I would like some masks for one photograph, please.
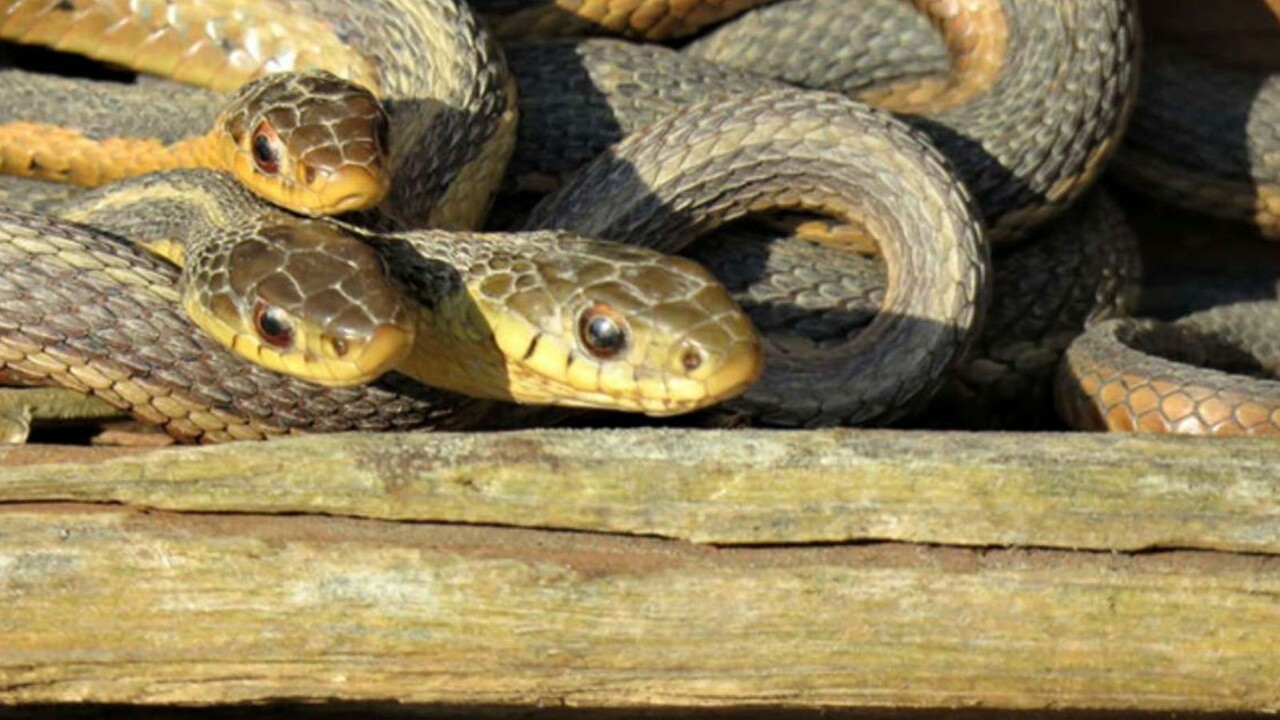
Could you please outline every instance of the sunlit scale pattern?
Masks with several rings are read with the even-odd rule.
[[[1280,382],[1192,365],[1145,352],[1158,332],[1166,336],[1162,344],[1168,346],[1168,334],[1174,331],[1149,321],[1113,320],[1096,325],[1071,345],[1060,368],[1056,391],[1059,410],[1068,423],[1081,429],[1222,436],[1280,436]]]
[[[492,11],[491,20],[497,35],[502,38],[543,37],[550,35],[571,35],[593,27],[614,33],[651,40],[671,39],[689,35],[706,26],[734,16],[747,9],[764,4],[767,0],[560,0],[503,14],[503,0],[475,3],[482,12]]]
[[[44,46],[218,90],[230,90],[263,73],[291,70],[325,69],[373,89],[378,85],[370,63],[342,42],[324,23],[290,10],[281,3],[266,1],[247,3],[228,0],[13,0],[0,6],[0,39]]]

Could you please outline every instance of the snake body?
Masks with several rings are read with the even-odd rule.
[[[1153,47],[1152,60],[1144,66],[1140,99],[1131,132],[1115,162],[1115,175],[1129,186],[1158,198],[1205,214],[1253,223],[1267,237],[1280,239],[1280,75],[1228,68],[1169,46]]]
[[[1137,23],[1135,7],[1124,0],[1094,0],[1062,4],[1046,0],[995,0],[954,8],[954,3],[920,2],[944,29],[961,34],[948,42],[976,80],[957,80],[945,85],[931,102],[943,108],[907,119],[929,137],[953,164],[983,210],[993,240],[1016,237],[1060,211],[1090,185],[1117,144],[1131,108],[1136,87]],[[512,48],[510,54],[525,110],[515,157],[519,167],[538,166],[547,158],[562,157],[545,170],[558,173],[573,159],[592,155],[678,105],[710,95],[756,92],[776,85],[743,72],[748,68],[761,77],[770,70],[749,48],[777,46],[772,33],[788,20],[780,14],[802,15],[828,32],[820,46],[848,46],[852,33],[867,31],[858,8],[843,0],[793,0],[757,10],[718,31],[727,34],[719,43],[693,46],[682,56],[670,51],[603,40]],[[1006,39],[996,48],[966,45],[978,22],[998,24]],[[737,68],[730,53],[713,51],[722,47],[738,48],[744,55]],[[903,22],[899,15],[875,14],[895,28]],[[991,55],[999,50],[1000,65],[993,69]]]
[[[1280,382],[1275,379],[1280,360],[1274,329],[1280,321],[1280,302],[1232,304],[1196,313],[1168,325],[1154,320],[1110,320],[1094,327],[1070,346],[1057,379],[1057,406],[1072,425],[1086,429],[1226,436],[1235,435],[1280,436]]]
[[[880,93],[881,102],[910,111],[912,120],[950,159],[982,207],[994,242],[1020,235],[1064,209],[1090,185],[1116,147],[1135,100],[1138,57],[1137,10],[1133,3],[1120,0],[1088,0],[1066,3],[1049,0],[1006,0],[959,4],[951,2],[916,2],[945,33],[956,77],[943,84],[934,97],[916,101],[909,92]],[[719,31],[721,35],[689,49],[703,58],[764,74],[773,74],[753,48],[770,48],[767,32],[801,15],[822,19],[827,39],[811,37],[811,42],[845,44],[861,29],[857,10],[838,0],[794,0],[763,8]],[[737,60],[726,48],[741,48],[741,60]]]
[[[953,376],[928,411],[932,423],[950,427],[1040,429],[1058,426],[1053,410],[1053,381],[1059,361],[1074,339],[1092,325],[1110,318],[1130,316],[1134,311],[1143,270],[1137,239],[1117,204],[1101,189],[1096,189],[1025,241],[993,256],[993,303],[974,351],[956,366]]]
[[[610,0],[471,0],[473,6],[486,15],[498,36],[506,41],[561,36],[572,36],[592,32],[605,32],[650,40],[666,40],[687,36],[707,26],[732,17],[745,10],[766,3],[771,0],[634,0],[618,2]]]

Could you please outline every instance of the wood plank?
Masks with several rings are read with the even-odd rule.
[[[176,511],[260,513],[309,513],[400,520],[472,523],[650,535],[721,544],[767,544],[888,540],[954,545],[1010,545],[1115,551],[1173,547],[1280,554],[1280,457],[1273,442],[1126,435],[958,433],[848,430],[792,431],[597,430],[454,434],[345,435],[301,437],[269,442],[146,452],[84,449],[72,451],[33,447],[0,451],[0,502],[109,502]]]
[[[75,701],[198,703],[331,699],[431,703],[628,707],[811,706],[1278,710],[1280,701],[1280,558],[1195,552],[1125,555],[1028,550],[970,550],[889,544],[814,548],[712,548],[671,541],[498,528],[473,528],[335,518],[178,514],[58,503],[0,507],[0,703]]]

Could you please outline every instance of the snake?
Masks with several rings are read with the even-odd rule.
[[[1139,101],[1130,132],[1115,161],[1112,174],[1125,185],[1155,198],[1205,214],[1253,225],[1265,239],[1280,239],[1280,73],[1267,73],[1225,66],[1173,45],[1152,43],[1150,62],[1144,64]]]
[[[1280,436],[1280,382],[1275,374],[1280,362],[1273,329],[1280,320],[1280,304],[1273,301],[1230,304],[1191,314],[1171,323],[1147,319],[1113,319],[1097,324],[1070,345],[1057,380],[1057,404],[1072,426],[1090,430],[1173,433],[1214,436]]]
[[[974,90],[975,80],[946,80],[930,85],[951,108],[928,114],[899,116],[935,142],[975,196],[994,231],[987,235],[997,241],[1025,239],[1035,234],[1034,224],[1051,220],[1091,184],[1117,142],[1132,102],[1136,45],[1136,13],[1129,4],[1112,2],[1065,8],[1044,2],[986,3],[981,12],[933,18],[946,34],[973,34],[973,23],[996,14],[1009,21],[1002,51],[1010,60],[983,91]],[[532,43],[508,47],[508,59],[521,91],[522,119],[512,168],[518,185],[542,186],[541,176],[572,178],[579,164],[691,102],[706,98],[770,92],[784,86],[750,50],[775,48],[783,56],[792,42],[778,42],[775,34],[795,32],[800,45],[831,48],[851,46],[850,37],[865,37],[872,24],[887,38],[910,37],[924,49],[913,53],[892,42],[894,52],[916,58],[910,65],[913,76],[934,73],[948,55],[966,57],[964,40],[935,43],[927,22],[898,3],[841,3],[794,0],[758,10],[684,47],[684,52],[605,39]],[[827,355],[832,368],[840,355],[829,343],[821,351],[785,349],[812,329],[766,332],[766,379],[740,399],[725,403],[760,422],[808,425],[834,415],[838,422],[876,422],[875,416],[827,414],[826,406],[840,406],[831,392],[806,392],[806,383],[783,385],[771,392],[770,367],[797,358]],[[1125,264],[1099,286],[1115,288],[1133,281],[1132,243],[1092,243],[1081,253],[1115,246],[1117,252],[1071,263],[1070,268],[1098,267],[1099,260],[1124,255]],[[733,243],[725,242],[714,255],[695,249],[686,251],[727,279],[750,273],[750,269],[729,275],[741,261]],[[851,71],[821,55],[816,62],[865,91],[868,62]],[[749,58],[736,67],[703,46],[732,34],[736,39],[723,45],[739,49]],[[1028,134],[1025,128],[1041,115],[1062,123],[1043,134]],[[592,175],[592,182],[574,182],[563,196],[571,199],[594,183],[614,182],[603,175]],[[1060,333],[1039,363],[1050,368],[1066,342]],[[981,74],[989,61],[973,59],[985,52],[975,47],[964,72]],[[613,232],[600,224],[565,223],[559,227],[592,233]],[[909,91],[907,83],[896,83],[896,92],[921,105],[923,90]],[[1085,312],[1062,325],[1079,329],[1091,313]],[[895,422],[909,412],[887,412],[879,422]],[[854,298],[865,290],[845,284],[842,290]],[[942,5],[916,4],[944,16]],[[1060,82],[1076,94],[1049,91]],[[1047,397],[1049,372],[1038,377]],[[780,412],[784,397],[797,409]],[[1079,310],[1079,298],[1061,303]],[[1032,295],[1031,304],[1055,302]],[[1115,307],[1109,299],[1099,298],[1101,307]],[[791,76],[782,78],[798,85],[803,78]],[[834,88],[854,95],[852,85]],[[812,259],[811,251],[789,254]],[[890,389],[898,378],[881,380]],[[1084,224],[1093,230],[1107,223]],[[1064,249],[1063,258],[1079,257]],[[547,226],[537,218],[531,226]]]
[[[811,384],[815,375],[796,370],[796,374],[802,381],[768,382],[762,381],[753,401],[749,398],[747,405],[771,420],[789,424],[817,424],[835,422],[860,422],[869,419],[883,421],[901,416],[906,410],[899,409],[923,403],[931,393],[930,387],[936,388],[945,372],[943,368],[966,347],[976,320],[982,313],[981,270],[972,270],[980,265],[978,250],[970,249],[965,263],[971,267],[957,271],[955,265],[951,266],[951,284],[960,289],[959,296],[968,295],[959,301],[949,300],[944,304],[965,309],[959,320],[949,317],[939,319],[944,332],[929,333],[917,330],[917,334],[945,337],[952,349],[940,353],[931,349],[930,342],[923,343],[923,349],[913,349],[904,343],[900,350],[895,342],[882,343],[886,350],[885,356],[893,358],[892,350],[910,358],[911,362],[905,364],[889,361],[871,362],[864,360],[841,365],[833,362],[827,365],[843,387],[852,384],[852,378],[866,378],[868,384],[875,384],[884,388],[877,392],[856,391],[848,394],[847,400],[838,398],[834,401],[823,398],[802,400],[800,409],[777,410],[780,397],[791,395],[796,387],[804,384],[806,377]],[[881,207],[870,213],[866,207],[857,208],[857,212],[850,212],[850,208],[825,199],[812,200],[783,198],[794,205],[805,206],[845,215],[864,223],[885,223]],[[1103,149],[1091,148],[1081,154],[1070,149],[1063,154],[1068,156],[1082,155],[1074,161],[1075,166],[1085,168],[1077,173],[1083,180],[1076,178],[1067,182],[1070,186],[1062,198],[1069,196],[1087,183],[1100,154],[1105,154],[1106,148],[1103,142]],[[563,211],[542,213],[542,223],[550,223],[584,232],[599,232],[606,236],[613,235],[618,239],[636,241],[636,237],[617,237],[617,223],[601,222],[584,230],[573,226],[580,221],[564,222],[569,213]],[[897,282],[905,284],[904,290],[916,289],[925,290],[918,278],[930,275],[918,262],[899,275],[904,280],[891,282],[891,287]],[[886,329],[896,330],[894,321],[887,319],[872,327],[860,344],[865,349],[874,338],[886,333]],[[630,224],[632,230],[646,223],[651,223],[655,212],[651,209],[641,213],[633,211],[629,218],[624,215],[624,225]],[[1103,121],[1099,124],[1104,128],[1096,133],[1104,135],[1115,130],[1108,127],[1108,121],[1114,126],[1117,117],[1123,117],[1124,102],[1120,102],[1120,111],[1101,114]],[[1132,50],[1124,41],[1127,36],[1120,32],[1121,42],[1101,44],[1114,51],[1117,56],[1123,57]],[[1127,77],[1121,72],[1118,77],[1110,77],[1108,83],[1121,89],[1120,95],[1128,86]],[[921,367],[925,368],[926,383],[922,384],[906,370],[918,371]],[[766,126],[758,119],[769,115],[765,108],[756,107],[752,110],[760,115],[752,119],[758,126]],[[678,228],[703,231],[709,223],[683,225],[677,222]],[[895,313],[893,303],[887,303],[882,316],[890,319]],[[1026,208],[1013,203],[1008,215],[1016,217]],[[609,172],[602,171],[594,176],[599,183],[611,177]],[[1126,18],[1122,13],[1111,16],[1120,19],[1118,26],[1123,28]],[[578,183],[575,191],[580,192],[590,183]],[[588,202],[597,207],[607,207],[606,203]],[[927,317],[935,317],[936,310],[929,310]],[[758,197],[747,205],[760,205]],[[899,321],[895,324],[900,327],[911,324]],[[891,299],[896,293],[909,294],[897,290],[890,293]],[[952,201],[951,205],[957,207],[964,204]],[[889,239],[887,243],[891,246],[898,240]],[[669,236],[671,223],[664,230]],[[668,155],[676,151],[672,148],[667,148]],[[962,279],[966,272],[970,275],[968,280]],[[886,242],[883,238],[876,238],[882,243]],[[1091,136],[1087,131],[1080,135]],[[963,231],[955,234],[965,236]],[[865,371],[868,364],[871,372]],[[1061,204],[1065,205],[1067,200],[1063,199]],[[638,219],[642,214],[646,219]],[[1026,27],[1039,27],[1033,24]],[[1030,38],[1038,37],[1031,33]],[[588,172],[584,176],[592,177]],[[561,208],[568,207],[562,203]],[[888,336],[893,338],[891,331]]]
[[[977,199],[993,242],[1015,241],[1066,208],[1093,183],[1118,144],[1136,97],[1139,44],[1136,7],[1127,0],[1088,0],[1066,4],[1041,0],[985,0],[966,3],[920,0],[914,4],[942,34],[953,71],[944,81],[897,85],[892,91],[863,96],[881,102],[923,133],[942,151]],[[811,80],[772,66],[766,48],[777,48],[777,28],[802,27],[814,30],[803,39],[813,47],[843,48],[869,32],[865,10],[883,3],[834,0],[791,0],[758,8],[679,51],[602,39],[553,43],[542,42],[508,48],[508,61],[521,89],[522,116],[514,161],[516,171],[562,174],[679,105],[713,95],[760,91],[784,81],[796,84]],[[893,37],[905,26],[908,38],[919,37],[920,18],[876,11],[869,18],[883,25],[875,30]],[[846,90],[839,86],[814,89]]]
[[[516,115],[513,83],[496,44],[466,3],[459,0],[376,0],[354,4],[333,0],[244,3],[232,0],[177,4],[160,0],[10,0],[0,6],[0,38],[52,48],[218,90],[237,88],[259,77],[270,87],[270,73],[324,71],[372,91],[387,116],[385,129],[363,99],[337,93],[329,108],[347,111],[365,131],[353,140],[366,143],[347,151],[345,129],[324,127],[324,117],[295,131],[300,172],[306,180],[308,153],[346,157],[357,166],[386,150],[385,196],[367,222],[385,228],[477,229],[482,223],[513,146]],[[278,162],[289,149],[279,136],[293,127],[266,123],[266,136]],[[134,107],[143,132],[165,109],[151,92],[152,107]],[[239,146],[254,151],[261,126],[242,128]],[[61,110],[35,97],[31,105],[44,122]],[[113,128],[85,128],[92,139],[108,139]],[[5,124],[24,134],[31,124],[15,120]],[[215,117],[203,121],[195,127],[210,128]],[[203,108],[221,107],[215,102],[205,101]]]

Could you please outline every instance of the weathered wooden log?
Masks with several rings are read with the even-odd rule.
[[[932,707],[1280,710],[1280,462],[1274,443],[1094,435],[630,430],[310,437],[255,444],[158,450],[21,448],[0,452],[0,703],[75,701],[208,704],[276,699],[583,707]],[[1131,553],[1114,549],[1203,548]]]
[[[891,544],[812,548],[714,548],[673,541],[501,528],[468,528],[341,518],[191,515],[61,503],[0,508],[0,702],[99,701],[142,703],[221,703],[283,699],[396,700],[400,702],[608,707],[785,705],[791,706],[1198,709],[1280,709],[1280,558],[1195,552],[1125,555],[1036,550],[971,550]]]
[[[1280,553],[1280,459],[1276,444],[1265,440],[1212,440],[1134,435],[957,433],[838,430],[804,432],[766,431],[629,430],[314,436],[272,442],[146,452],[97,449],[59,449],[56,463],[40,448],[0,450],[0,501],[106,501],[166,510],[253,513],[313,513],[398,520],[476,523],[649,535],[720,544],[773,544],[888,540],[951,545],[1052,547],[1103,551],[1184,548]]]

